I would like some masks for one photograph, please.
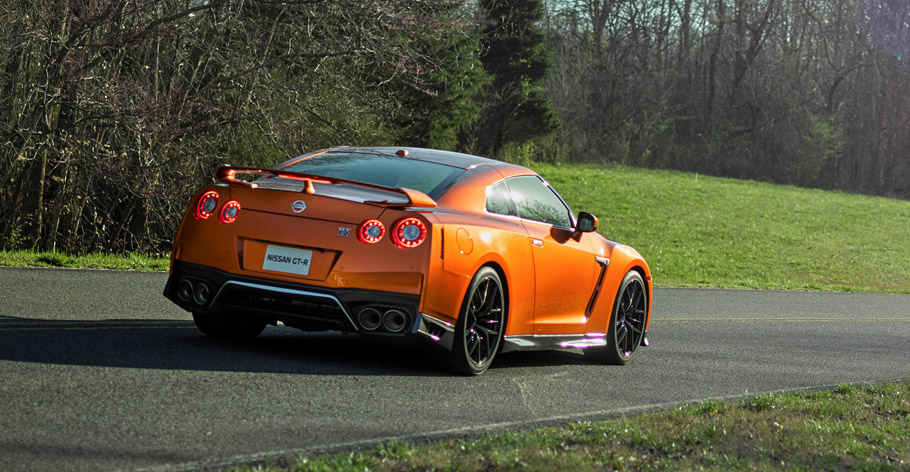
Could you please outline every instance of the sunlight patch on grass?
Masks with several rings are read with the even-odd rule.
[[[798,290],[865,291],[910,293],[910,251],[906,250],[910,235],[910,201],[841,193],[722,178],[709,177],[674,171],[647,170],[613,165],[536,165],[536,169],[557,188],[575,211],[589,211],[600,218],[599,232],[608,238],[628,244],[639,250],[652,268],[655,285]]]
[[[575,211],[588,211],[598,216],[600,234],[636,248],[650,264],[656,286],[680,286],[759,289],[850,291],[910,293],[910,251],[906,250],[910,235],[910,201],[841,193],[706,176],[674,171],[652,170],[611,165],[537,164],[532,166],[554,185]],[[166,270],[169,259],[134,255],[93,254],[75,257],[61,254],[22,251],[0,253],[0,265]]]

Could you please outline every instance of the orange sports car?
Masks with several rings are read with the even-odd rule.
[[[203,188],[190,202],[174,240],[170,275],[163,294],[193,315],[196,326],[206,335],[235,339],[254,338],[269,324],[279,323],[306,331],[338,330],[376,336],[421,338],[437,346],[444,366],[461,374],[482,374],[500,351],[579,348],[601,362],[624,365],[647,340],[652,288],[649,266],[635,249],[606,239],[596,233],[598,219],[586,212],[576,215],[549,184],[529,168],[470,155],[429,149],[338,147],[299,156],[270,169],[222,166],[217,172],[217,183]]]

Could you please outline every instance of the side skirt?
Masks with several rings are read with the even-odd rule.
[[[607,345],[606,333],[587,333],[585,334],[561,335],[528,335],[504,336],[501,352],[564,349],[582,349],[592,347],[598,347]],[[647,332],[642,338],[641,346],[648,346]]]
[[[505,336],[503,342],[502,352],[527,350],[576,349],[581,349],[590,347],[605,346],[607,343],[605,333],[587,333],[585,334],[561,335],[527,335]]]

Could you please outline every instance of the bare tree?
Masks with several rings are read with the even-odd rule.
[[[0,176],[5,184],[0,190],[0,242],[3,246],[82,251],[144,250],[165,252],[190,193],[221,163],[270,164],[308,149],[344,143],[391,144],[397,140],[452,141],[463,121],[449,119],[464,97],[472,95],[470,86],[461,87],[457,78],[478,64],[472,45],[471,7],[459,0],[404,1],[302,0],[7,0],[0,8]]]
[[[547,25],[557,63],[548,86],[565,124],[560,136],[563,155],[582,160],[609,160],[647,166],[680,168],[715,174],[861,192],[910,197],[907,146],[910,142],[907,57],[910,53],[910,7],[905,1],[889,0],[580,0],[551,2]]]

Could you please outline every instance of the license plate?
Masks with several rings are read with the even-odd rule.
[[[268,245],[266,249],[264,261],[262,266],[264,270],[274,271],[294,274],[307,276],[309,272],[313,253],[311,250],[298,249],[272,245]]]

